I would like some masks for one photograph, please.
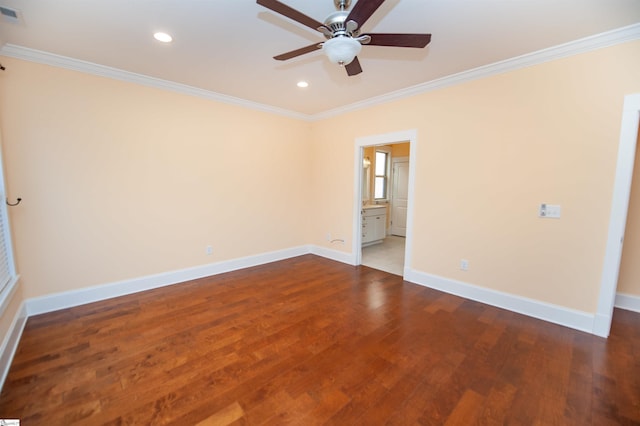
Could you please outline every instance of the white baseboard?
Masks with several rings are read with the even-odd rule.
[[[351,265],[355,265],[355,260],[352,254],[314,245],[310,247],[310,253],[323,257],[344,263]]]
[[[622,293],[617,293],[615,300],[615,307],[640,313],[640,296]]]
[[[310,246],[300,246],[292,248],[276,251],[184,269],[90,287],[28,299],[25,302],[28,316],[45,313],[130,294],[223,273],[281,260],[312,252]]]
[[[0,348],[0,390],[2,389],[18,345],[28,317],[24,301],[16,313],[7,333]]]
[[[612,317],[610,316],[604,315],[600,313],[596,313],[594,317],[594,321],[592,333],[593,334],[600,337],[607,338],[610,332],[611,324]]]
[[[462,297],[522,314],[557,324],[589,333],[593,333],[595,315],[589,313],[518,296],[489,289],[450,279],[413,270],[406,268],[404,279],[411,282]]]

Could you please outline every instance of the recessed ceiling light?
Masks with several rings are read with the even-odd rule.
[[[309,86],[308,82],[304,81],[299,81],[297,84],[297,86],[301,88],[305,88]]]
[[[154,34],[154,38],[159,41],[161,42],[168,43],[172,41],[172,36],[166,33],[161,32],[157,32]]]

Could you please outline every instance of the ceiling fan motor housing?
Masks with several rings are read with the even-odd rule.
[[[332,35],[324,34],[327,39],[340,36],[357,37],[360,32],[358,28],[352,28],[345,23],[347,16],[348,18],[349,12],[344,10],[342,11],[338,11],[331,14],[324,20],[324,25],[331,30]]]

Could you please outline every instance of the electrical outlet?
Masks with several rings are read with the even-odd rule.
[[[555,205],[543,203],[539,207],[538,216],[541,218],[561,218],[561,205]]]
[[[326,241],[331,241],[332,239],[331,233],[326,233]]]
[[[460,269],[463,271],[467,271],[469,268],[469,261],[465,259],[461,259],[460,264]]]
[[[212,255],[213,251],[213,247],[211,245],[207,245],[205,249],[206,256],[207,255]]]

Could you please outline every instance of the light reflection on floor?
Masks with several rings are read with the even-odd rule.
[[[375,281],[370,283],[367,287],[367,305],[369,309],[374,310],[387,302],[385,293],[384,288],[380,282]]]

